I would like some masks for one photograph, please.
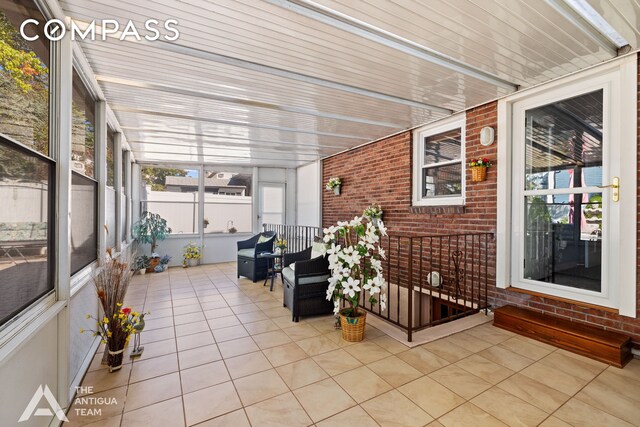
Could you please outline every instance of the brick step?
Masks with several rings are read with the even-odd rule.
[[[528,309],[520,308],[510,305],[494,309],[494,326],[502,328],[527,337],[621,368],[632,358],[631,349],[631,338],[620,333],[608,331],[597,327],[574,322],[555,316],[539,313]]]

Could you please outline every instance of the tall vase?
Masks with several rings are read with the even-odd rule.
[[[109,367],[109,372],[114,372],[119,370],[122,368],[124,351],[124,342],[121,348],[117,350],[113,350],[109,349],[108,354],[107,362]],[[121,346],[116,346],[119,347]]]

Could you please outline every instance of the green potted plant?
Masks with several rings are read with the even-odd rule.
[[[150,259],[146,255],[142,255],[140,256],[139,256],[135,259],[134,266],[133,270],[139,273],[140,274],[145,274],[150,265]]]
[[[164,240],[168,234],[172,232],[171,228],[167,226],[167,221],[160,216],[161,215],[145,211],[134,225],[132,230],[133,236],[138,242],[138,243],[151,245],[151,254],[154,254],[158,245],[158,242]]]

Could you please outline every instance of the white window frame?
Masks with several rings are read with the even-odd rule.
[[[466,158],[465,154],[466,146],[466,113],[460,113],[424,126],[414,130],[412,134],[413,148],[413,189],[412,206],[461,206],[465,204],[466,174]],[[426,138],[435,135],[456,129],[461,128],[461,194],[458,196],[446,196],[422,197],[422,169],[428,165],[424,163],[424,146]],[[449,163],[458,163],[457,162],[449,162],[431,163],[427,166],[445,165]]]
[[[535,88],[517,93],[498,102],[498,154],[497,158],[498,186],[496,283],[498,288],[512,287],[563,299],[617,309],[621,315],[636,317],[636,272],[637,170],[637,56],[633,54]],[[620,201],[616,203],[611,202],[607,220],[608,225],[607,242],[603,242],[603,291],[598,293],[522,279],[520,262],[521,252],[518,234],[522,229],[521,210],[513,204],[524,196],[522,183],[524,168],[522,154],[524,147],[516,147],[518,131],[514,127],[526,110],[555,101],[580,95],[604,88],[604,144],[609,154],[603,157],[603,184],[608,184],[613,175],[620,177]],[[603,189],[603,198],[611,198],[611,189]]]

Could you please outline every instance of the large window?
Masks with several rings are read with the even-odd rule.
[[[95,133],[95,102],[78,74],[73,70],[73,93],[72,112],[73,116],[72,139],[72,160],[71,219],[71,255],[71,272],[74,274],[93,261],[97,259],[98,239],[97,228],[97,202],[98,184],[94,177]],[[115,235],[115,230],[109,230],[111,234]]]
[[[5,135],[44,155],[49,155],[49,44],[43,34],[39,34],[39,39],[33,42],[27,42],[20,36],[19,27],[24,20],[31,18],[43,22],[44,18],[32,1],[8,0],[0,0],[0,133]],[[30,36],[36,35],[42,27],[30,26],[27,32]]]
[[[157,167],[142,167],[142,179],[141,198],[142,204],[141,211],[148,211],[161,215],[167,222],[173,234],[194,234],[199,233],[199,218],[198,205],[199,171],[192,169]]]
[[[252,174],[230,171],[226,169],[211,169],[205,170],[204,189],[204,217],[203,221],[205,233],[242,232],[252,232]]]
[[[53,162],[46,158],[23,148],[0,137],[0,198],[2,205],[0,212],[0,326],[35,301],[53,289],[53,277],[54,255],[53,247],[54,199]]]
[[[636,214],[636,143],[635,97],[627,94],[637,91],[635,58],[618,61],[564,80],[513,96],[499,104],[500,135],[511,140],[499,140],[498,237],[498,271],[500,286],[507,285],[552,296],[620,309],[621,314],[635,316]]]
[[[413,205],[459,205],[464,204],[464,179],[465,115],[458,115],[414,131],[414,174]]]

